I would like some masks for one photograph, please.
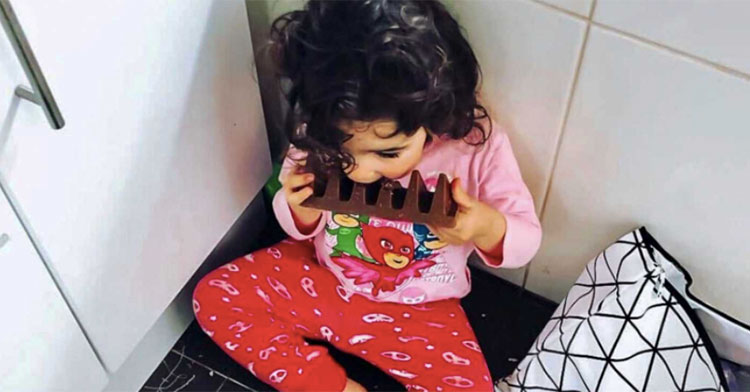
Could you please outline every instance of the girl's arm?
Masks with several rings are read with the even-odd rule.
[[[541,242],[542,234],[540,222],[536,214],[533,199],[522,177],[507,134],[497,127],[493,127],[493,134],[488,141],[488,150],[482,157],[478,188],[478,199],[494,208],[504,216],[504,234],[498,239],[485,238],[481,247],[475,243],[476,252],[487,265],[493,267],[516,268],[527,264],[537,252]],[[497,222],[497,226],[503,226],[502,222]]]
[[[330,211],[323,211],[320,217],[317,221],[310,224],[303,223],[296,217],[289,204],[286,197],[286,194],[282,188],[274,196],[272,203],[274,213],[282,229],[291,237],[297,240],[304,240],[315,236],[322,231],[330,215]],[[297,164],[292,158],[298,158],[306,156],[304,152],[295,148],[294,146],[290,146],[281,168],[279,179],[280,183],[284,185],[289,174],[293,172]]]

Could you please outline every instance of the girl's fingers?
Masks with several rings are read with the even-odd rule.
[[[434,234],[437,236],[440,241],[447,242],[450,236],[445,233],[440,229],[436,227],[430,226],[432,225],[427,225],[428,229]]]
[[[466,242],[462,240],[461,236],[461,232],[458,225],[453,228],[444,228],[434,227],[430,225],[426,226],[437,236],[440,241],[445,242],[451,244],[462,244]]]
[[[307,161],[303,161],[296,164],[292,171],[292,173],[297,174],[303,174],[307,173],[307,169],[305,165],[306,164],[305,162]]]
[[[300,187],[307,185],[313,182],[314,178],[314,174],[290,174],[285,184],[287,188],[293,191],[298,191]]]
[[[295,205],[299,205],[312,195],[313,191],[312,187],[305,187],[300,190],[295,192],[291,192],[287,197],[287,203]]]

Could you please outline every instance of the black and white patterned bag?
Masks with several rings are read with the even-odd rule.
[[[691,278],[656,242],[645,229],[641,228],[620,238],[589,263],[516,370],[496,384],[496,391],[723,391],[728,389],[717,352],[694,307],[702,312],[701,317],[724,328],[734,328],[734,335],[717,337],[734,350],[737,357],[750,353],[741,349],[750,347],[750,329],[694,298],[686,298]]]

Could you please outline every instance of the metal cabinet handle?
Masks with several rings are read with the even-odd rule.
[[[9,0],[0,0],[0,20],[26,74],[26,75],[32,86],[31,90],[22,86],[17,86],[14,93],[21,98],[26,99],[42,107],[50,124],[53,129],[61,129],[65,124],[64,120],[25,35],[13,10]]]
[[[0,236],[0,248],[2,248],[10,239],[9,235],[6,233],[2,233]]]

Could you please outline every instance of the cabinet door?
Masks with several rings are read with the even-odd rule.
[[[270,157],[253,61],[253,51],[244,1],[60,0],[10,0],[67,125],[62,130],[52,130],[39,106],[10,97],[16,84],[29,84],[6,38],[0,40],[0,112],[0,176],[45,259],[49,262],[64,292],[109,371],[115,371],[264,184],[270,173]]]
[[[106,375],[46,269],[8,203],[4,195],[0,192],[0,272],[0,308],[3,314],[0,332],[0,391],[61,390],[80,391],[89,390],[99,390],[106,384]]]

